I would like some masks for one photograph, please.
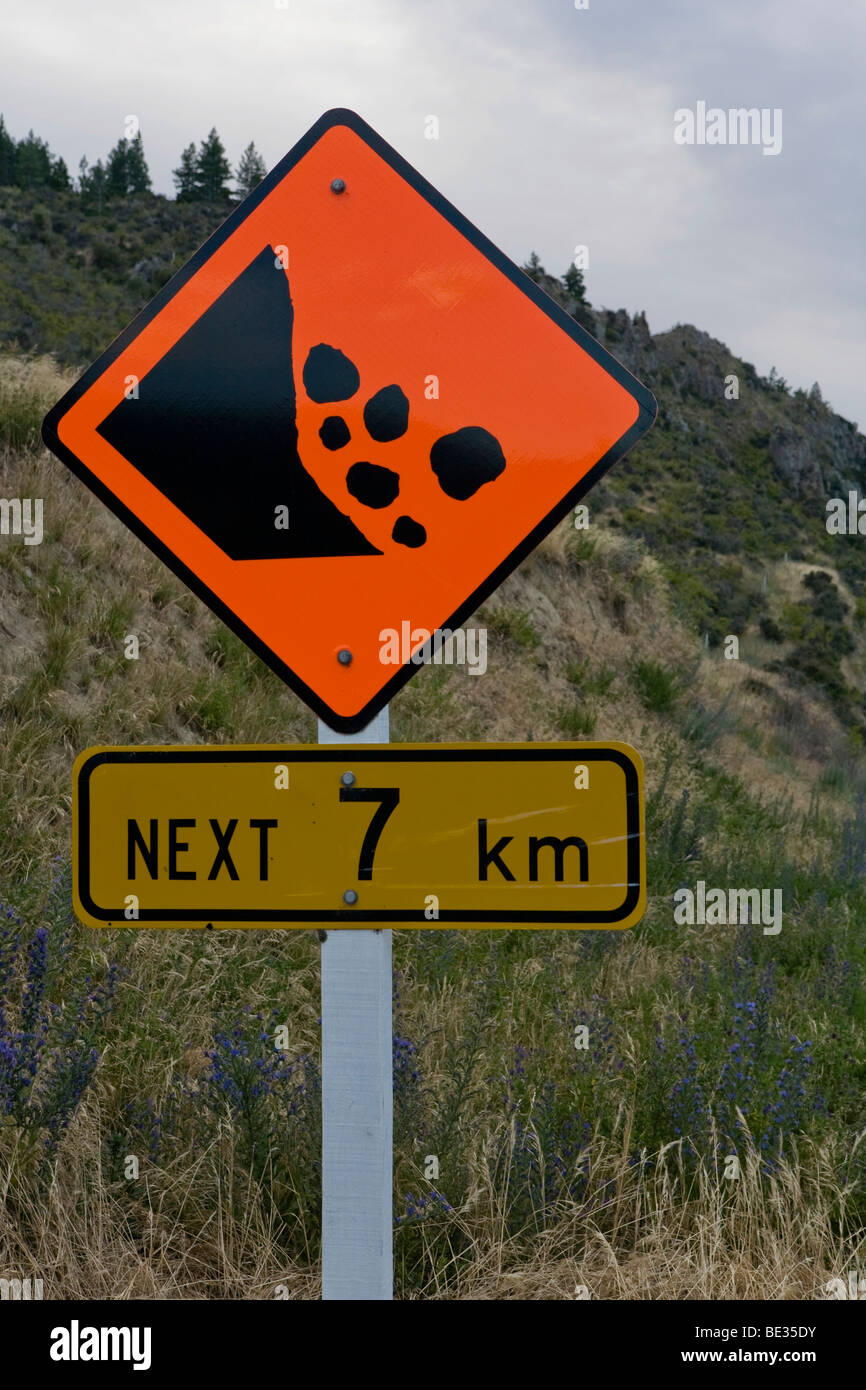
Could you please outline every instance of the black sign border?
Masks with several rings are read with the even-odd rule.
[[[642,809],[638,768],[620,748],[483,746],[475,749],[433,745],[425,748],[390,746],[360,748],[352,745],[290,746],[274,745],[255,749],[230,747],[102,749],[81,761],[72,789],[77,824],[73,856],[77,896],[86,914],[110,926],[222,923],[302,923],[325,925],[355,925],[359,923],[381,926],[415,923],[431,928],[460,924],[531,923],[541,926],[615,925],[630,916],[641,898],[641,851]],[[620,908],[603,911],[497,911],[445,909],[433,923],[425,918],[424,908],[408,911],[343,908],[331,911],[229,910],[169,912],[155,909],[141,909],[134,923],[124,918],[124,908],[106,909],[98,907],[90,893],[90,779],[97,768],[107,763],[200,762],[280,762],[351,763],[357,765],[373,761],[415,762],[504,761],[610,761],[621,767],[626,777],[626,816],[628,892]]]
[[[444,631],[459,628],[532,550],[652,425],[658,410],[653,394],[509,259],[357,114],[341,107],[327,111],[125,329],[44,418],[41,435],[46,446],[264,662],[332,729],[342,732],[360,732],[420,668],[409,659],[359,712],[350,716],[339,715],[285,663],[193,572],[95,476],[78,456],[60,441],[58,429],[65,414],[331,127],[346,126],[358,136],[562,330],[596,361],[638,403],[638,418],[602,458],[440,626]]]

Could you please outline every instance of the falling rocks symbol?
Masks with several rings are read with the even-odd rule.
[[[657,410],[651,394],[382,140],[355,112],[328,111],[45,417],[44,443],[335,730],[357,733],[418,669],[410,658],[395,669],[381,660],[381,631],[454,629],[460,625],[569,509],[651,425]]]
[[[139,383],[138,398],[124,398],[99,427],[98,432],[233,560],[382,554],[321,491],[299,459],[292,346],[293,312],[289,281],[272,248],[266,247]],[[344,389],[350,396],[358,386],[356,369],[343,358]],[[317,400],[316,360],[306,366],[304,380],[308,395]],[[275,527],[276,508],[289,507],[289,528]]]

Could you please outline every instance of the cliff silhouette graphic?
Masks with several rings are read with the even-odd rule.
[[[324,494],[299,459],[292,346],[293,308],[287,275],[275,267],[275,251],[267,246],[140,382],[138,399],[124,399],[99,426],[99,433],[232,559],[240,560],[382,554]],[[275,527],[276,507],[289,507],[289,528]]]

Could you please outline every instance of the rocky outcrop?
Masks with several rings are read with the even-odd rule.
[[[800,433],[778,426],[771,435],[769,442],[769,454],[776,471],[795,495],[802,498],[810,495],[817,496],[825,492],[825,481],[814,453],[813,443],[806,434]]]

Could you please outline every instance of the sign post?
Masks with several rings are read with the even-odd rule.
[[[93,925],[319,927],[321,948],[323,1297],[328,1300],[392,1298],[392,1008],[391,925],[421,929],[506,927],[627,928],[643,915],[646,891],[642,761],[632,748],[617,743],[389,745],[388,708],[357,735],[338,734],[320,721],[317,747],[274,745],[88,749],[76,761],[73,789],[73,891],[76,914]]]
[[[46,443],[319,717],[318,747],[92,748],[78,756],[73,774],[73,894],[78,917],[93,926],[319,928],[322,940],[323,1152],[323,1298],[388,1300],[393,1296],[391,927],[629,928],[645,910],[642,760],[623,744],[388,745],[388,702],[425,661],[466,648],[462,623],[652,424],[657,408],[651,393],[353,111],[327,111],[74,385],[42,422]]]
[[[328,930],[321,945],[322,1077],[322,1300],[391,1300],[393,1293],[392,1026],[392,934],[390,930]],[[387,706],[368,727],[356,735],[337,734],[318,720],[318,743],[388,743],[389,713]]]

